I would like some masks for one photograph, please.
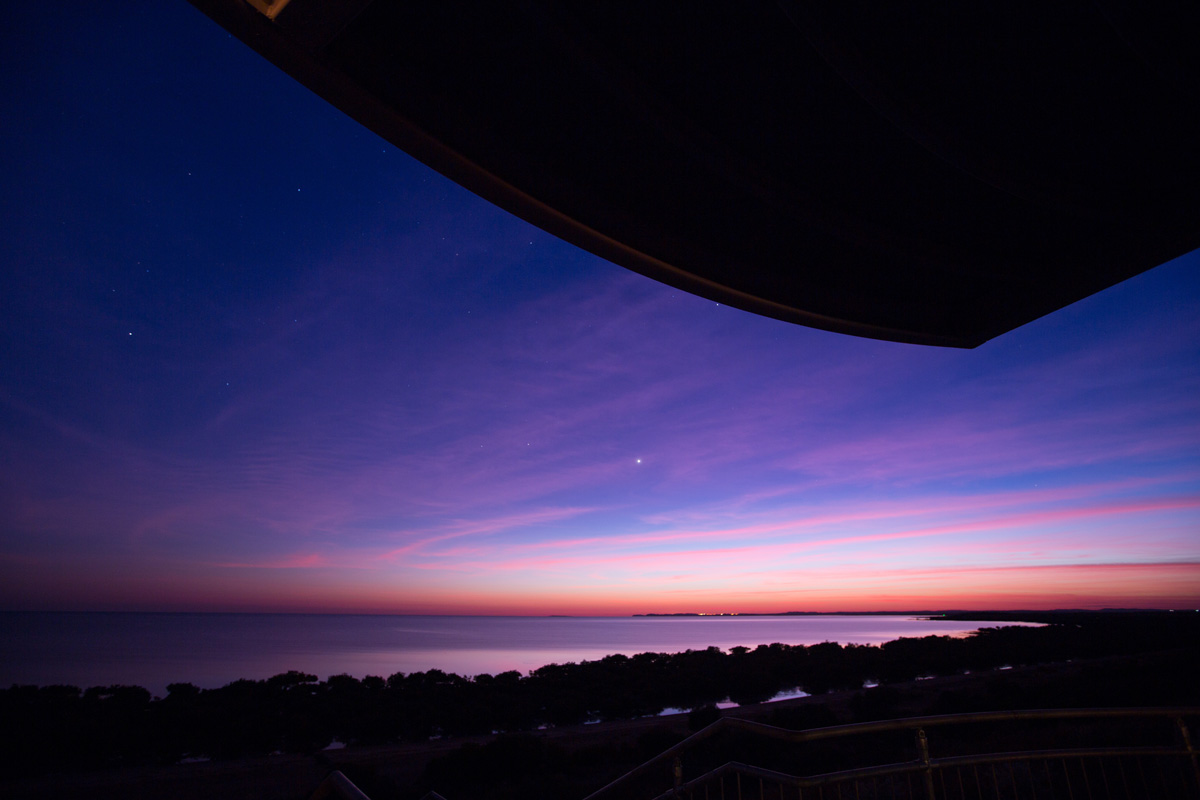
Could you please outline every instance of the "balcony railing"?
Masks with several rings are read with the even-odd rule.
[[[1131,800],[1135,798],[1200,799],[1200,768],[1187,723],[1200,719],[1200,708],[1138,708],[1130,709],[1076,709],[972,713],[891,720],[798,731],[725,717],[589,796],[586,800],[629,798],[648,800],[869,800],[892,798],[920,800],[1002,800],[1025,798],[1049,800]],[[740,757],[709,767],[732,753]],[[684,767],[691,767],[693,776],[685,780]]]

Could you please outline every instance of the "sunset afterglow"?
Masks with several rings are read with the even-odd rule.
[[[931,348],[835,335],[741,312],[659,284],[580,251],[496,209],[384,143],[270,66],[182,2],[146,15],[106,8],[52,21],[20,8],[19,36],[42,69],[26,81],[5,81],[5,274],[0,406],[0,607],[11,609],[232,610],[518,615],[1200,606],[1200,253],[1195,252],[968,351]]]

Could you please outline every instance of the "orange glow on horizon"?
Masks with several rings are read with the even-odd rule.
[[[573,591],[428,587],[413,589],[357,586],[350,582],[326,583],[317,588],[302,583],[256,581],[250,575],[225,583],[215,595],[211,583],[199,576],[185,585],[172,585],[173,602],[148,605],[140,598],[164,594],[162,582],[140,577],[132,579],[120,593],[103,591],[84,580],[73,589],[79,593],[77,605],[103,610],[171,610],[294,613],[329,613],[546,616],[625,616],[643,613],[735,612],[739,613],[913,611],[938,610],[1046,610],[1060,608],[1200,608],[1200,563],[1180,563],[1080,565],[962,569],[952,574],[921,570],[899,570],[831,579],[826,587],[766,586],[751,590],[727,589],[632,590],[628,587],[580,587]],[[72,588],[58,593],[59,607],[74,600]]]

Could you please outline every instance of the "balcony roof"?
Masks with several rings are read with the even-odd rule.
[[[1089,3],[914,4],[875,2],[597,3],[340,0],[191,0],[205,13],[306,86],[385,139],[498,206],[588,251],[673,286],[756,313],[832,331],[905,342],[971,347],[1200,246],[1200,58],[1200,7],[1174,3],[1151,7],[1106,0]]]

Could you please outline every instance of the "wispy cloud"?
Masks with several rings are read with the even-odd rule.
[[[262,208],[286,202],[287,213],[240,239],[230,202],[210,202],[146,227],[109,215],[109,197],[84,185],[45,204],[57,221],[69,201],[108,221],[90,232],[13,227],[24,267],[4,321],[9,350],[0,369],[0,575],[25,593],[132,602],[140,595],[183,606],[469,611],[476,608],[575,613],[697,602],[906,603],[940,594],[1006,601],[1034,596],[1049,575],[1059,598],[1103,594],[1101,574],[1120,577],[1119,597],[1161,598],[1160,577],[1186,595],[1200,517],[1200,254],[1139,277],[970,351],[923,348],[833,335],[747,314],[644,279],[542,234],[407,162],[356,141],[329,147],[355,166],[356,192],[333,180],[334,162],[206,164]],[[182,197],[158,168],[140,177],[162,197]],[[198,156],[212,149],[207,137],[169,150]],[[320,172],[325,191],[294,191]],[[248,185],[237,170],[260,170]]]

